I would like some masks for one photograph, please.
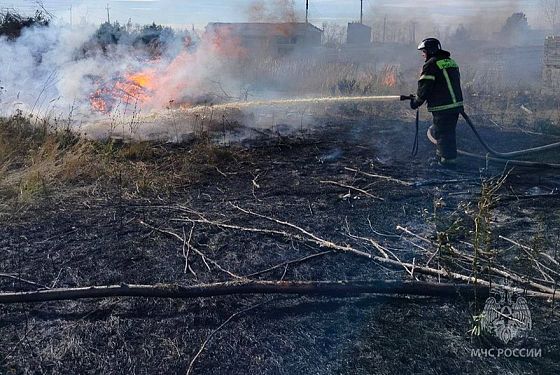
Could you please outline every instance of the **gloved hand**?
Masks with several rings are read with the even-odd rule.
[[[415,110],[421,106],[422,104],[422,102],[418,101],[416,97],[416,95],[412,94],[411,95],[410,105],[411,109]]]

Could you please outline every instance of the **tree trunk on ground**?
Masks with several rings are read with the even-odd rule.
[[[0,293],[0,304],[39,302],[62,300],[74,300],[88,298],[130,297],[167,298],[183,299],[229,295],[254,294],[278,294],[317,295],[341,297],[347,297],[365,294],[374,294],[395,296],[400,295],[451,298],[459,297],[469,299],[476,297],[483,299],[487,298],[489,294],[489,288],[485,286],[466,284],[433,283],[412,281],[395,281],[375,280],[373,281],[312,281],[308,282],[286,281],[241,281],[185,286],[175,284],[131,285],[96,286],[79,288],[67,288],[51,289],[27,292]],[[520,294],[541,299],[554,299],[551,294],[518,290]]]

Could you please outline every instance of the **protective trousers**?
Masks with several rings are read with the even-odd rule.
[[[432,112],[433,118],[433,135],[437,142],[437,157],[448,159],[457,159],[456,130],[459,115],[459,111],[440,111],[438,112]]]

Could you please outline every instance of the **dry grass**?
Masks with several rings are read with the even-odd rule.
[[[378,95],[389,94],[395,94],[403,83],[402,77],[398,77],[394,83],[388,84],[387,79],[387,74],[392,72],[393,66],[385,66],[380,69],[373,64],[364,64],[345,62],[327,61],[317,58],[261,58],[250,62],[244,69],[243,77],[249,82],[254,82],[256,86],[263,85],[268,85],[290,92],[301,94],[313,93],[319,95],[341,95],[359,94],[363,95],[372,94]]]
[[[113,139],[98,141],[85,139],[67,129],[62,130],[53,128],[46,123],[33,124],[31,119],[20,114],[11,118],[0,120],[0,200],[0,218],[20,209],[24,205],[29,205],[55,193],[78,191],[83,188],[104,191],[117,189],[123,196],[135,197],[157,193],[172,192],[176,187],[188,185],[210,170],[215,171],[220,164],[233,161],[233,152],[228,148],[218,148],[207,138],[201,138],[189,145],[168,145],[142,141],[126,143]]]
[[[27,202],[42,193],[46,193],[49,187],[61,182],[74,183],[78,181],[90,181],[98,177],[101,172],[94,162],[94,155],[90,142],[81,139],[68,129],[62,130],[54,129],[47,123],[32,123],[31,119],[19,114],[8,119],[0,120],[0,190],[5,198],[15,198],[19,201]]]

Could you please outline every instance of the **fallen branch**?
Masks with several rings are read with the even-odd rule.
[[[528,251],[534,251],[531,247],[524,245],[509,238],[500,235],[499,238],[519,247],[527,252]],[[543,252],[539,252],[539,256],[540,255],[546,258],[557,266],[560,267],[560,263],[554,258],[548,254],[547,254]],[[555,272],[557,271],[552,271]]]
[[[555,294],[555,289],[548,287],[531,280],[526,277],[519,276],[510,270],[506,270],[490,265],[486,265],[487,269],[498,275],[503,277],[517,282],[523,284],[530,286],[535,289],[547,294]],[[426,238],[420,236],[401,226],[397,226],[397,229],[402,231],[416,238],[432,245],[436,246],[438,244]],[[453,252],[451,253],[455,255],[472,261],[474,257],[459,250],[452,246],[448,248]]]
[[[389,259],[388,253],[392,255],[395,260],[402,263],[402,261],[391,251],[389,249],[382,246],[376,241],[370,238],[358,236],[351,234],[347,221],[346,223],[347,231],[347,235],[351,238],[363,241],[368,244],[371,245],[379,251],[382,257],[382,258]],[[403,265],[404,270],[412,277],[414,277],[413,272]]]
[[[372,174],[361,171],[356,169],[346,167],[343,169],[350,171],[361,174],[368,177],[376,178],[381,179],[399,184],[405,186],[411,186],[416,185],[413,183],[397,179],[392,177],[375,174]]]
[[[319,295],[326,296],[348,297],[364,294],[403,295],[450,298],[460,296],[464,298],[487,297],[489,293],[489,286],[474,284],[457,284],[435,283],[412,281],[396,281],[375,280],[371,281],[309,281],[305,282],[293,281],[238,281],[188,286],[174,284],[132,285],[125,284],[108,286],[96,286],[77,288],[61,288],[28,292],[0,293],[0,304],[44,302],[48,301],[75,300],[89,298],[133,297],[158,298],[170,298],[183,299],[232,295],[263,294]],[[552,294],[531,291],[494,284],[495,289],[499,287],[530,297],[549,300],[554,299]]]
[[[190,374],[193,368],[194,364],[205,348],[208,343],[216,333],[220,330],[232,320],[236,317],[244,313],[254,309],[272,301],[265,301],[253,305],[243,309],[233,314],[214,330],[208,336],[203,342],[201,346],[193,358],[190,362],[187,370],[186,375]]]
[[[19,277],[18,276],[14,274],[10,274],[0,273],[0,278],[5,278],[9,279],[23,283],[47,289],[49,289],[49,287],[45,285]]]
[[[254,177],[252,181],[252,194],[255,199],[256,200],[260,201],[261,200],[257,198],[256,193],[256,189],[260,189],[261,187],[257,182],[258,178],[262,175],[260,173],[255,176],[256,175],[253,175]]]
[[[208,264],[208,261],[221,271],[227,274],[236,279],[242,279],[242,277],[233,273],[230,271],[224,268],[217,262],[209,258],[203,253],[192,245],[189,245],[189,248],[193,250],[197,254],[200,256],[208,270],[212,270]],[[142,221],[140,221],[140,225],[141,224],[155,231],[172,236],[180,240],[184,245],[185,239],[179,235],[173,232],[157,228],[153,226]]]
[[[372,246],[378,250],[382,257],[386,258],[390,258],[389,257],[387,253],[390,252],[388,249],[382,246],[376,241],[370,238],[358,236],[351,233],[350,227],[348,223],[347,218],[345,218],[345,224],[347,235],[351,238],[360,240],[365,242]],[[399,260],[395,255],[391,253],[395,258],[395,259]]]
[[[384,201],[384,198],[379,197],[372,194],[362,189],[349,185],[333,181],[320,181],[320,183],[327,184],[329,184],[356,191],[372,198]]]
[[[554,258],[548,254],[544,253],[540,253],[540,255],[546,258],[556,265],[556,266],[560,267],[560,263]]]
[[[319,253],[310,255],[297,259],[280,263],[276,265],[263,270],[246,275],[245,278],[249,278],[261,275],[272,271],[282,267],[286,267],[294,264],[298,264],[315,258],[334,253],[335,252],[330,250]]]
[[[269,230],[261,230],[261,232],[267,231],[270,233],[281,234],[285,234],[289,237],[302,239],[316,244],[322,247],[329,248],[342,252],[349,252],[362,257],[370,258],[374,257],[371,254],[355,249],[350,246],[341,246],[331,241],[325,240],[302,228],[294,224],[284,221],[283,221],[242,208],[232,203],[229,203],[235,208],[245,213],[274,222],[281,225],[294,229],[302,233],[305,237],[289,234],[285,232]]]
[[[297,239],[316,244],[321,247],[331,249],[341,253],[346,253],[369,259],[382,264],[398,268],[413,269],[415,273],[433,276],[440,278],[442,277],[450,280],[487,286],[489,287],[496,284],[486,280],[449,271],[443,268],[436,269],[424,266],[419,266],[370,254],[348,245],[343,246],[322,238],[294,224],[280,220],[242,208],[232,203],[229,203],[235,208],[245,213],[274,222],[283,226],[299,231],[301,235],[276,230],[245,227],[211,221],[207,219],[202,219],[196,220],[188,218],[178,219],[178,221],[187,221],[208,224],[223,228],[233,229],[257,233],[266,233],[272,235],[279,235],[284,236],[290,239]],[[541,294],[550,295],[554,295],[554,290],[532,282],[528,282],[529,285],[538,285]],[[527,281],[510,275],[511,279],[519,282],[524,285]],[[504,289],[516,292],[518,289],[511,287],[502,287]],[[180,236],[175,235],[179,240],[184,241]],[[428,239],[423,240],[430,242]]]
[[[184,273],[188,271],[190,271],[192,275],[196,278],[198,278],[195,272],[192,268],[189,263],[189,256],[191,248],[191,244],[192,236],[194,229],[195,225],[193,224],[190,231],[189,236],[187,241],[185,231],[183,226],[183,236],[184,240],[182,249],[182,253],[185,260]]]

